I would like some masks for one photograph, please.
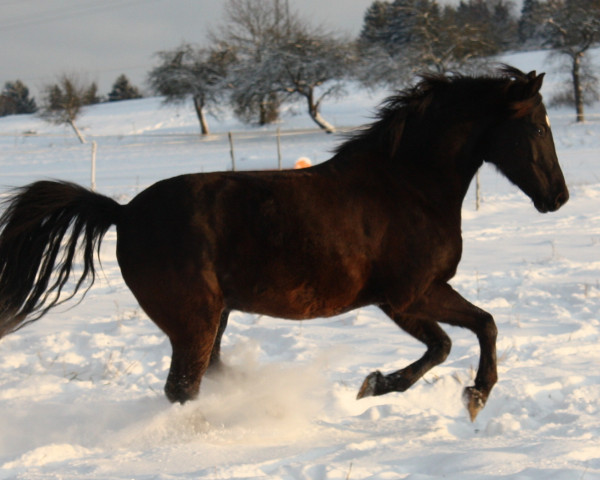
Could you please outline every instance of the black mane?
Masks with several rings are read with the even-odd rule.
[[[454,107],[459,106],[464,111],[474,108],[480,108],[487,103],[507,104],[508,100],[507,93],[511,87],[526,84],[534,73],[526,74],[513,66],[501,65],[496,75],[470,76],[457,74],[447,75],[424,74],[420,76],[420,81],[413,86],[401,91],[384,100],[375,116],[376,121],[348,135],[348,139],[336,148],[334,153],[345,155],[366,149],[385,151],[392,157],[398,146],[407,120],[416,116],[421,117],[428,109],[434,97],[443,96],[450,99]]]

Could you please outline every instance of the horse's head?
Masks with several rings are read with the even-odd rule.
[[[537,210],[543,213],[557,210],[568,200],[569,194],[556,153],[549,119],[540,94],[544,74],[536,75],[535,71],[527,74],[508,67],[505,71],[511,77],[507,82],[504,92],[506,96],[504,105],[498,119],[486,134],[481,145],[483,159],[493,164],[512,182],[531,198]]]

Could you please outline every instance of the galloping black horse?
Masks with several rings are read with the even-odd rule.
[[[117,225],[117,256],[124,280],[150,318],[168,335],[174,352],[165,390],[169,400],[182,403],[197,396],[206,369],[220,367],[220,344],[230,310],[237,310],[293,319],[331,316],[373,303],[381,308],[399,327],[428,346],[422,358],[393,374],[371,373],[361,387],[357,398],[406,390],[435,365],[445,361],[452,344],[439,322],[468,328],[476,334],[482,351],[474,386],[465,389],[464,398],[472,420],[483,407],[497,378],[495,345],[497,330],[491,315],[464,300],[449,284],[461,257],[461,206],[472,178],[484,161],[490,162],[529,196],[540,213],[555,211],[568,200],[568,192],[555,152],[549,121],[539,93],[544,77],[505,66],[494,77],[426,76],[416,86],[388,99],[374,123],[351,136],[327,162],[304,170],[277,172],[216,173],[183,175],[158,182],[139,194],[127,206],[68,182],[40,181],[19,189],[9,201],[0,222],[0,338],[37,319],[65,298],[58,298],[68,279],[78,250],[82,251],[83,269],[72,293],[94,281],[94,256],[108,227]]]

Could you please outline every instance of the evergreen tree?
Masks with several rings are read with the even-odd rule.
[[[512,14],[508,0],[462,0],[456,8],[446,4],[442,9],[435,0],[395,0],[391,2],[376,1],[367,9],[358,46],[361,58],[357,76],[366,85],[381,83],[395,85],[423,70],[431,70],[442,73],[450,69],[464,68],[469,64],[516,44],[516,19]]]
[[[0,116],[19,114],[35,113],[37,110],[35,99],[29,97],[29,89],[19,80],[12,82],[6,82],[3,90],[0,94]]]
[[[478,47],[475,55],[482,56],[487,56],[496,54],[517,43],[517,21],[510,11],[510,4],[503,0],[461,0],[456,11],[456,18],[458,25],[462,28],[470,30],[470,36],[477,41]]]
[[[543,19],[541,13],[542,12],[539,0],[523,0],[520,19],[518,23],[518,38],[520,43],[527,46],[538,47],[542,46],[543,39],[541,34],[543,26]]]
[[[518,20],[512,12],[512,2],[505,0],[492,0],[489,5],[490,11],[490,34],[492,42],[496,45],[499,51],[505,51],[517,45],[518,43]]]
[[[126,75],[122,74],[116,80],[112,87],[112,89],[108,96],[108,101],[116,101],[134,99],[143,98],[138,88],[132,85]]]
[[[360,43],[373,45],[378,44],[384,46],[389,43],[389,23],[391,16],[391,6],[388,2],[382,1],[374,1],[367,9],[364,16],[362,29],[358,39]]]
[[[418,41],[415,28],[419,21],[420,14],[426,10],[430,1],[426,0],[421,1],[417,0],[396,0],[391,4],[390,11],[391,16],[387,27],[388,31],[386,35],[388,41],[396,51],[413,42]]]

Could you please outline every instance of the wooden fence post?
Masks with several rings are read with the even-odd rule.
[[[91,169],[91,190],[94,191],[96,190],[96,161],[97,147],[97,143],[96,141],[92,141],[92,148]]]
[[[476,211],[479,211],[480,205],[480,194],[481,196],[480,187],[480,180],[479,169],[476,174]]]
[[[277,143],[278,163],[278,169],[282,171],[282,155],[281,150],[280,133],[280,129],[278,126],[277,131],[277,137],[276,135]]]
[[[234,150],[234,146],[232,132],[228,132],[228,136],[230,145],[230,152],[232,163],[232,171],[236,171],[236,166]]]

